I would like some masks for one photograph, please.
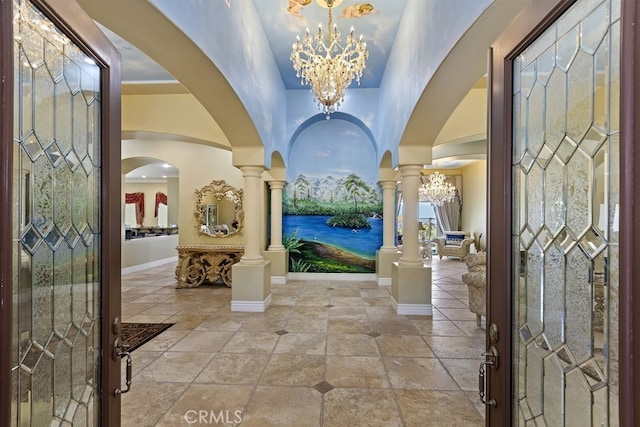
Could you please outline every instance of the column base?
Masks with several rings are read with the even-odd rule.
[[[256,312],[265,312],[271,303],[271,266],[270,262],[265,262],[261,264],[245,264],[241,261],[232,266],[232,290],[231,311]]]
[[[286,284],[288,276],[289,252],[287,249],[269,249],[263,253],[263,255],[265,260],[271,263],[271,284]]]
[[[376,253],[376,272],[378,279],[378,286],[391,286],[392,282],[392,270],[391,268],[393,263],[398,261],[401,255],[401,251],[389,251],[378,250]]]
[[[425,266],[416,267],[399,265],[399,262],[393,262],[391,267],[392,271],[392,283],[391,287],[392,301],[398,315],[432,315],[431,284],[432,275],[431,267]]]

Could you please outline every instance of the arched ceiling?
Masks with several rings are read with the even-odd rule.
[[[154,4],[163,1],[99,0],[78,0],[93,18],[106,27],[105,32],[123,54],[123,93],[184,93],[185,89],[194,95],[219,126],[233,148],[263,148],[254,124],[238,96],[220,71],[194,43],[162,14]],[[455,128],[456,124],[447,122],[453,112],[475,83],[486,71],[486,50],[499,32],[527,2],[523,0],[495,0],[480,18],[463,36],[437,69],[421,95],[403,134],[400,146],[429,146],[445,144],[452,142],[441,137],[443,128]],[[367,3],[350,0],[336,0],[333,18],[345,38],[349,26],[354,25],[356,35],[363,33],[371,54],[361,84],[365,88],[375,88],[379,86],[398,28],[401,24],[406,3],[413,0],[375,0]],[[326,30],[327,10],[318,5],[324,0],[252,0],[286,89],[299,88],[299,81],[295,76],[289,57],[295,34],[303,35],[305,26],[315,30],[320,22]],[[418,0],[428,2],[458,2],[462,8],[470,0]],[[436,150],[433,157],[437,159],[438,153],[456,151],[453,145],[447,150]],[[473,131],[470,135],[458,135],[453,139],[476,138]],[[226,0],[232,8],[236,2],[249,0]],[[134,132],[141,130],[154,132],[148,129],[129,129]],[[358,90],[354,84],[350,91]],[[455,144],[459,149],[464,144]]]

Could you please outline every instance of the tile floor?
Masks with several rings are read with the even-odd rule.
[[[134,373],[132,391],[122,397],[122,423],[123,427],[210,425],[275,426],[482,426],[484,410],[477,396],[477,373],[486,330],[476,327],[474,314],[467,307],[467,287],[459,280],[467,266],[456,259],[433,260],[433,316],[398,316],[392,309],[389,288],[379,287],[375,281],[290,281],[285,285],[273,285],[273,303],[265,313],[230,313],[231,290],[223,285],[207,285],[192,289],[175,289],[174,264],[123,276],[122,281],[123,318],[125,322],[172,322],[176,324],[132,353]]]

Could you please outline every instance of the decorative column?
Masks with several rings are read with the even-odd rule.
[[[231,311],[264,312],[271,303],[271,283],[270,262],[266,262],[262,254],[261,245],[261,219],[264,215],[262,204],[261,178],[264,170],[263,166],[240,166],[244,179],[243,204],[245,215],[243,229],[244,253],[239,262],[232,266],[232,292]]]
[[[271,217],[270,244],[267,251],[264,254],[264,258],[271,263],[271,284],[285,284],[287,279],[289,259],[289,253],[282,244],[282,191],[286,181],[269,181],[269,185],[271,193]]]
[[[419,255],[418,236],[418,194],[422,165],[401,165],[399,169],[402,177],[403,195],[403,228],[402,251],[399,261],[392,264],[392,282],[391,287],[392,301],[398,314],[405,315],[432,315],[431,292],[431,267],[425,266]]]
[[[260,230],[261,194],[261,177],[264,169],[262,167],[250,166],[240,166],[244,179],[244,194],[243,205],[245,213],[245,217],[243,229],[244,239],[244,254],[240,261],[247,264],[258,264],[264,262],[260,246]]]
[[[379,183],[382,189],[383,207],[383,245],[376,253],[376,271],[378,278],[378,284],[381,286],[390,286],[392,273],[391,267],[393,262],[397,262],[399,258],[400,253],[395,245],[395,224],[396,220],[395,211],[395,191],[397,183],[394,179],[394,181],[380,181]]]
[[[399,168],[402,176],[403,194],[403,227],[402,254],[399,261],[400,265],[412,267],[417,267],[422,266],[423,262],[419,255],[418,237],[419,225],[418,226],[419,218],[418,213],[419,209],[418,202],[418,196],[420,181],[421,165],[406,165]]]
[[[283,181],[269,181],[269,185],[271,192],[271,235],[270,244],[268,250],[280,250],[284,249],[282,242],[282,192],[285,182]]]

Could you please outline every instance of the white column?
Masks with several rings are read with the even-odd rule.
[[[282,192],[285,182],[283,181],[270,181],[269,184],[271,192],[271,219],[270,244],[267,250],[282,250],[285,248],[282,244]]]
[[[395,195],[396,181],[380,181],[380,185],[382,189],[383,203],[383,244],[379,251],[386,252],[396,252],[397,248],[395,245],[395,238],[394,234],[395,224]]]
[[[399,260],[399,265],[404,266],[422,266],[423,263],[419,255],[418,240],[418,197],[420,178],[420,174],[422,170],[422,165],[404,165],[399,167],[402,178],[403,204],[403,225],[402,254]]]
[[[260,242],[261,240],[260,232],[261,228],[261,196],[261,177],[264,170],[262,166],[244,166],[240,167],[244,178],[244,189],[243,204],[245,215],[243,230],[244,238],[244,254],[241,258],[241,262],[247,264],[256,264],[263,263],[264,259],[262,255]]]

